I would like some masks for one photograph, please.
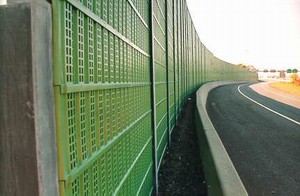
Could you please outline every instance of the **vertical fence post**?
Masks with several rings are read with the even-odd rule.
[[[176,77],[176,43],[175,26],[175,4],[176,0],[174,0],[172,6],[172,23],[173,27],[172,27],[173,45],[173,64],[173,69],[174,85],[173,84],[174,92],[174,123],[175,125],[173,126],[176,126],[177,116],[177,109],[176,98],[177,94],[176,90],[177,87],[176,82],[177,84]]]
[[[155,58],[154,43],[154,28],[153,19],[154,21],[153,13],[154,15],[153,6],[153,1],[155,1],[156,0],[151,0],[150,3],[150,27],[151,31],[150,40],[150,49],[151,53],[150,58],[150,65],[151,91],[151,97],[152,117],[152,135],[153,139],[152,141],[153,155],[154,179],[153,177],[154,185],[154,194],[157,195],[158,191],[158,167],[157,148],[156,150],[157,145],[156,118],[156,102],[155,83],[155,61],[154,56]]]
[[[171,144],[171,137],[170,117],[170,97],[169,78],[169,43],[168,24],[168,0],[165,0],[165,25],[166,47],[166,73],[167,91],[167,124],[168,142],[168,146],[172,145]]]
[[[0,97],[0,150],[0,195],[58,195],[56,147],[54,113],[53,83],[52,68],[52,44],[51,5],[45,1],[29,1],[14,3],[12,1],[5,5],[0,7]]]

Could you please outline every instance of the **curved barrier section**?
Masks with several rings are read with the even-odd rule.
[[[238,196],[244,196],[248,195],[246,190],[232,162],[229,157],[227,152],[222,143],[213,125],[208,116],[206,109],[206,104],[208,93],[213,89],[219,86],[236,83],[241,83],[239,82],[233,82],[227,81],[225,82],[220,81],[216,82],[212,82],[204,84],[196,93],[197,104],[197,108],[195,116],[196,119],[197,133],[199,143],[200,151],[202,158],[207,186],[208,195],[215,195]]]
[[[132,0],[57,0],[52,2],[53,13],[54,73],[54,79],[58,156],[60,191],[66,195],[98,194],[103,195],[123,194],[134,195],[147,195],[158,190],[158,170],[167,147],[171,140],[171,134],[186,98],[200,86],[203,82],[222,79],[253,80],[256,76],[246,70],[225,62],[215,57],[202,43],[196,31],[189,13],[185,0],[144,0],[140,1]]]
[[[209,56],[213,59],[207,59],[207,63],[208,62],[210,66],[207,67],[207,76],[206,81],[225,81],[229,80],[230,81],[234,80],[243,81],[257,81],[258,77],[256,73],[251,72],[246,69],[242,67],[237,66],[227,62],[225,62],[217,58],[212,55]]]
[[[0,181],[0,187],[15,187],[20,184],[19,190],[23,191],[23,187],[37,187],[33,190],[45,190],[38,180],[30,180],[39,177],[36,173],[42,171],[44,185],[50,180],[61,195],[149,195],[158,191],[158,172],[162,159],[171,140],[171,135],[185,100],[205,82],[215,80],[256,80],[256,74],[216,58],[203,44],[194,26],[185,0],[65,0],[41,1],[29,0],[25,1],[11,0],[0,6],[0,18],[6,19],[0,22],[0,74],[6,77],[0,77],[0,95],[5,97],[1,99],[0,108],[9,108],[5,118],[0,118],[0,124],[5,126],[0,133],[7,145],[2,149],[6,161],[0,172],[13,174],[4,168],[13,168],[15,176],[5,183]],[[24,163],[46,163],[50,165],[52,159],[52,166],[44,166],[36,172],[35,176],[27,172],[22,175],[20,171],[24,171]],[[15,123],[18,116],[32,126],[28,126],[29,131]],[[41,119],[37,114],[28,116],[27,108],[20,110],[25,105],[32,111],[43,111]],[[23,156],[16,162],[10,158],[14,153]],[[19,86],[15,79],[18,74],[24,79]],[[9,107],[12,100],[16,103],[14,107]],[[50,108],[54,102],[55,114]],[[24,93],[32,92],[27,99]],[[36,138],[47,142],[35,142]],[[58,175],[50,169],[57,170]],[[6,192],[1,195],[12,195]],[[32,81],[38,81],[36,86]],[[11,16],[20,20],[13,20]]]

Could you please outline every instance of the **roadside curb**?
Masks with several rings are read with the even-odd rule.
[[[217,81],[215,82],[210,82],[203,85],[196,93],[196,99],[197,109],[195,112],[195,119],[200,150],[207,187],[207,191],[208,195],[214,195],[237,196],[244,196],[248,195],[248,194],[233,164],[230,158],[211,121],[208,116],[206,109],[206,105],[208,93],[213,89],[220,86],[231,84],[240,83],[244,82],[230,81]]]

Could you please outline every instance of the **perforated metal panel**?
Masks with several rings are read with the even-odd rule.
[[[150,78],[149,73],[150,69],[149,42],[149,5],[148,1],[106,0],[102,1],[90,0],[79,1],[69,0],[65,1],[53,1],[54,21],[54,33],[55,61],[54,65],[56,102],[58,148],[59,154],[59,171],[60,193],[64,195],[109,195],[121,193],[126,195],[149,194],[152,188],[152,147]]]
[[[205,81],[222,78],[233,78],[237,73],[235,67],[216,58],[205,47],[201,42],[192,22],[185,0],[54,0],[53,5],[54,61],[54,75],[56,110],[57,132],[59,167],[59,183],[61,195],[148,195],[157,190],[157,177],[160,164],[171,137],[171,133],[176,124],[181,108],[187,97]],[[225,75],[219,77],[213,74],[221,70],[224,71]]]
[[[168,117],[167,113],[168,109],[167,88],[168,83],[167,78],[168,69],[167,68],[167,40],[166,36],[167,32],[166,25],[166,2],[163,0],[153,0],[153,23],[154,35],[153,39],[154,45],[154,57],[155,76],[154,80],[155,86],[155,96],[156,123],[155,127],[157,144],[156,149],[157,152],[158,166],[161,161],[168,142]]]
[[[175,53],[174,32],[174,5],[175,7],[174,2],[173,0],[168,0],[167,3],[167,10],[166,8],[167,14],[167,55],[168,83],[168,109],[169,129],[169,136],[175,125],[176,121],[176,105],[175,98],[176,100],[175,89],[175,76],[176,72],[175,65]]]

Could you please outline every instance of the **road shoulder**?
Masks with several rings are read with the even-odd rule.
[[[268,97],[277,101],[291,106],[296,108],[300,109],[300,96],[289,94],[271,87],[269,84],[273,82],[262,82],[260,83],[254,84],[250,86],[251,89],[264,96]]]

